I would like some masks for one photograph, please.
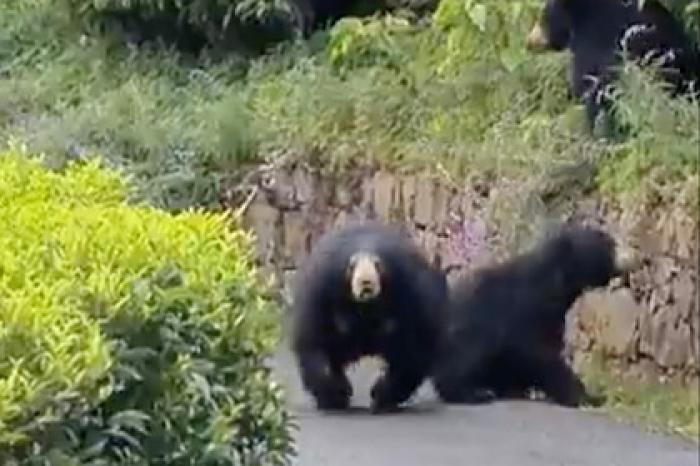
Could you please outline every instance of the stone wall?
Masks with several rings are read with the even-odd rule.
[[[257,253],[263,269],[277,279],[283,297],[287,299],[296,267],[320,236],[327,230],[354,220],[375,218],[403,223],[424,248],[431,259],[452,277],[505,254],[502,232],[482,229],[488,222],[474,222],[483,218],[496,189],[479,183],[461,186],[425,175],[395,175],[381,171],[356,170],[337,181],[308,167],[291,166],[284,168],[263,168],[254,173],[254,193],[248,197],[243,218],[246,226],[253,229],[257,237]],[[577,302],[568,322],[567,347],[575,359],[597,352],[612,360],[628,374],[638,375],[647,379],[672,378],[687,381],[698,377],[698,332],[700,328],[697,296],[697,221],[679,210],[668,210],[662,215],[624,213],[594,199],[588,199],[576,204],[575,214],[585,219],[595,220],[640,249],[646,258],[644,267],[631,276],[629,284],[613,284],[609,289],[590,292]]]
[[[572,349],[580,355],[598,349],[605,355],[623,363],[631,374],[647,380],[672,378],[684,381],[698,380],[700,315],[698,307],[698,222],[681,209],[671,208],[641,215],[633,213],[607,212],[606,216],[613,225],[617,226],[622,237],[636,245],[646,256],[645,267],[631,275],[628,287],[617,287],[589,293],[578,302],[570,341]]]

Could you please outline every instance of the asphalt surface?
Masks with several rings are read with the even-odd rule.
[[[288,399],[300,428],[296,435],[299,454],[296,465],[301,466],[621,466],[700,466],[697,446],[680,438],[648,433],[628,425],[616,422],[600,414],[554,406],[539,401],[517,401],[499,402],[483,406],[447,406],[438,402],[429,384],[425,384],[411,403],[402,412],[372,416],[368,410],[368,391],[378,371],[375,361],[364,362],[350,373],[354,388],[353,409],[345,413],[322,414],[316,410],[312,399],[301,389],[297,372],[290,355],[282,350],[275,361],[279,381],[287,386]]]

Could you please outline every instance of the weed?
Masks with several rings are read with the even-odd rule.
[[[700,438],[699,423],[699,411],[700,401],[697,386],[682,386],[677,384],[652,382],[632,382],[614,374],[598,359],[594,357],[581,366],[582,377],[591,393],[601,396],[607,401],[599,409],[620,419],[638,424],[652,430],[676,434],[698,443]]]

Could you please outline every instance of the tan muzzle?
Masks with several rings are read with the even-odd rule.
[[[548,40],[545,32],[542,27],[538,21],[534,26],[528,35],[526,41],[526,48],[533,51],[542,51],[548,47]]]
[[[381,260],[372,254],[358,253],[351,258],[349,267],[351,291],[355,300],[359,302],[365,302],[370,301],[378,297],[381,292],[381,275],[380,271],[381,265]]]

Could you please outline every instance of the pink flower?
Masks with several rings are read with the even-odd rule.
[[[487,245],[487,228],[485,222],[479,218],[468,220],[470,219],[460,221],[457,219],[448,226],[448,235],[450,239],[450,248],[453,254],[464,262],[465,265],[469,265],[475,261],[480,255],[486,251]]]

